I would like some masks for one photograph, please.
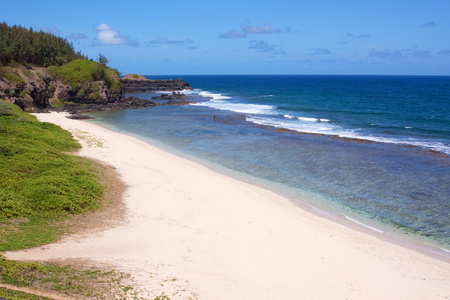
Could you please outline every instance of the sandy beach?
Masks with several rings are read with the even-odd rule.
[[[323,218],[301,209],[286,199],[268,190],[216,173],[201,165],[166,152],[135,138],[115,132],[85,121],[68,119],[64,113],[37,114],[39,121],[52,122],[72,132],[82,132],[85,137],[79,141],[83,146],[78,155],[95,159],[114,167],[128,187],[124,195],[127,219],[113,227],[97,233],[70,236],[57,243],[32,249],[5,253],[8,259],[23,260],[84,260],[112,266],[119,270],[132,274],[139,286],[139,295],[151,299],[164,293],[171,299],[442,299],[450,299],[450,263],[423,254]]]

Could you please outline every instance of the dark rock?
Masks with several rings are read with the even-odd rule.
[[[66,118],[75,119],[91,119],[93,118],[87,115],[81,114],[73,114],[69,116]]]
[[[180,99],[184,99],[189,98],[184,94],[179,93],[181,92],[174,92],[171,94],[162,94],[159,96],[152,97],[152,99],[163,100],[171,100]]]
[[[147,79],[143,80],[141,79],[137,80],[127,79],[123,79],[121,80],[123,88],[127,93],[145,93],[163,91],[173,91],[188,90],[192,90],[192,88],[188,82],[184,82],[182,79],[168,80],[151,80]]]
[[[198,103],[194,101],[193,101],[177,100],[179,101],[173,100],[169,100],[169,101],[161,105],[188,105]]]
[[[96,103],[86,104],[82,104],[74,103],[70,105],[65,105],[64,110],[74,115],[81,113],[96,111],[109,110],[131,109],[151,107],[158,105],[158,104],[146,99],[131,96],[126,98],[121,102],[112,102],[101,104]]]
[[[38,112],[50,109],[55,110],[61,110],[61,107],[70,107],[74,105],[104,105],[112,103],[119,103],[125,101],[125,92],[119,81],[119,87],[116,91],[112,92],[104,81],[93,81],[75,86],[71,86],[64,83],[58,78],[51,78],[45,69],[32,70],[32,76],[22,76],[23,83],[15,81],[9,82],[6,78],[0,77],[0,98],[17,105],[24,111],[33,111]],[[19,67],[10,71],[18,75],[24,67]]]

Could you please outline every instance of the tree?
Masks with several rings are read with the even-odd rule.
[[[100,53],[99,54],[97,61],[101,64],[105,66],[109,63],[109,61],[105,56]]]
[[[86,59],[88,58],[79,52],[75,52],[72,44],[65,39],[51,34],[40,31],[35,31],[31,28],[27,29],[23,27],[15,25],[11,27],[4,22],[0,24],[0,66],[7,66],[15,63],[24,64],[31,64],[46,67],[52,65],[58,66],[76,59]]]

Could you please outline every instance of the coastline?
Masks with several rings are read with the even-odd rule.
[[[39,260],[48,259],[87,259],[114,265],[122,271],[129,272],[141,282],[142,288],[159,295],[163,292],[172,299],[191,297],[202,299],[299,298],[356,298],[361,299],[400,298],[417,299],[450,297],[450,264],[386,241],[308,212],[294,205],[287,199],[265,189],[214,172],[196,163],[170,154],[132,137],[108,130],[95,124],[66,118],[65,114],[51,113],[37,115],[39,120],[54,123],[72,131],[85,132],[95,140],[102,140],[104,147],[98,147],[81,140],[83,147],[79,154],[96,159],[115,167],[128,187],[124,199],[127,210],[127,221],[103,232],[79,239],[69,237],[58,243],[38,248],[7,253],[7,259]]]

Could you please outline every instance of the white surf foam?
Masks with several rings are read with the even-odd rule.
[[[364,140],[383,143],[387,143],[403,145],[410,145],[416,147],[423,148],[447,154],[450,154],[450,146],[439,142],[427,141],[423,141],[416,139],[406,139],[391,137],[371,135],[367,133],[356,130],[343,128],[339,125],[333,124],[330,119],[309,117],[305,116],[296,116],[288,114],[283,115],[284,118],[268,117],[268,115],[274,116],[280,114],[276,110],[276,106],[270,105],[241,103],[228,101],[233,98],[222,94],[196,90],[199,95],[210,98],[212,100],[194,104],[191,105],[197,105],[204,106],[216,109],[248,114],[246,120],[260,125],[271,126],[279,128],[283,128],[299,132],[332,135],[336,135],[345,138]],[[265,115],[265,117],[255,116],[256,115]],[[412,127],[404,127],[409,130]],[[375,124],[370,125],[375,126]]]
[[[330,124],[326,122],[322,123],[317,119],[311,120],[314,118],[295,118],[297,117],[281,119],[266,117],[261,117],[247,116],[246,120],[260,125],[272,126],[274,127],[287,129],[300,132],[311,133],[328,134],[335,135],[343,131],[343,130],[334,125]]]
[[[261,125],[283,128],[299,132],[332,135],[336,135],[345,138],[364,140],[375,142],[414,146],[414,147],[423,148],[443,153],[450,154],[450,145],[444,144],[440,142],[428,141],[423,141],[411,138],[407,139],[371,135],[359,132],[357,130],[345,129],[338,125],[331,123],[329,119],[301,118],[285,114],[283,119],[279,119],[267,117],[263,117],[247,116],[246,120],[253,123]]]
[[[297,117],[298,119],[302,121],[313,122],[319,122],[320,120],[320,119],[308,117]]]
[[[363,223],[356,220],[350,217],[346,216],[344,217],[349,220],[362,226],[372,230],[380,233],[384,233],[385,232],[376,228]]]
[[[198,94],[212,99],[209,101],[193,104],[195,105],[204,106],[216,109],[248,114],[265,114],[274,115],[277,107],[272,105],[252,104],[226,101],[233,98],[222,94],[215,93],[211,93],[206,91],[203,91]]]
[[[222,100],[232,99],[231,98],[231,97],[223,95],[223,94],[216,93],[212,93],[205,91],[201,91],[203,92],[199,92],[199,95],[204,96],[202,97],[212,98],[213,101]]]
[[[295,116],[287,114],[285,114],[282,116],[288,119],[297,119],[302,121],[313,122],[330,122],[331,120],[323,118],[317,118],[307,117]]]

